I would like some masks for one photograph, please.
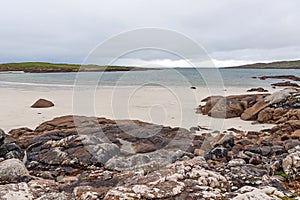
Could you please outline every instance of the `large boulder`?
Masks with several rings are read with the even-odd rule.
[[[4,182],[13,183],[25,181],[29,179],[29,173],[25,166],[20,160],[16,159],[9,159],[2,162],[0,162],[0,182]]]
[[[206,104],[198,107],[197,112],[202,114],[207,115],[218,118],[229,118],[240,117],[244,110],[249,108],[253,106],[256,102],[260,100],[268,94],[250,94],[248,95],[236,95],[224,97],[218,96],[213,96],[203,99],[202,102],[206,102]]]
[[[55,106],[53,105],[55,104],[50,101],[45,99],[40,99],[36,101],[31,107],[32,108],[47,108]]]
[[[213,117],[220,118],[231,118],[238,117],[243,113],[244,109],[241,104],[240,101],[233,99],[221,98],[212,108],[209,112],[208,115]]]

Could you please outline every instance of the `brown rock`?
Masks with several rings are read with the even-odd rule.
[[[265,101],[260,101],[258,102],[253,106],[247,109],[242,113],[241,118],[241,119],[246,120],[252,120],[256,119],[256,115],[262,110],[268,106],[270,104],[263,102]]]
[[[54,105],[51,101],[44,99],[40,99],[36,101],[31,107],[32,108],[46,108],[53,107]]]
[[[275,122],[277,124],[284,123],[288,120],[287,117],[282,117]]]
[[[287,110],[281,107],[279,107],[275,109],[273,115],[273,120],[277,121],[277,120],[281,119],[283,115],[287,112]]]
[[[291,136],[293,140],[294,139],[300,139],[300,130],[297,130],[293,132]]]
[[[195,149],[194,151],[194,155],[199,156],[201,156],[206,152],[201,149]]]
[[[271,120],[273,116],[274,109],[272,108],[265,108],[265,109],[260,112],[259,111],[258,118],[257,120],[261,123],[266,123],[270,121],[268,120]]]
[[[207,115],[212,108],[213,107],[214,107],[217,102],[223,97],[220,96],[213,96],[202,100],[202,102],[206,102],[205,106],[200,106],[198,109],[198,113],[202,113],[203,115]]]
[[[296,87],[300,87],[299,85],[295,83],[291,83],[290,81],[285,81],[287,82],[280,82],[272,84],[270,85],[275,86],[287,86]]]
[[[262,80],[271,79],[287,79],[295,81],[300,81],[300,77],[299,77],[292,75],[280,75],[276,76],[262,76],[258,78]]]
[[[239,101],[234,99],[230,99],[222,98],[217,102],[213,108],[209,111],[208,115],[213,117],[220,118],[231,118],[238,117],[242,114],[244,110],[242,106]]]

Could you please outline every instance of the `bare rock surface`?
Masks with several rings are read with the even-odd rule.
[[[273,99],[266,100],[269,94],[231,96],[225,103],[223,97],[215,97],[206,99],[210,106],[202,108],[207,111],[216,104],[232,108],[241,106],[245,110],[252,107],[258,102],[262,101],[267,102],[275,101],[257,113],[256,120],[265,123],[277,123],[273,128],[256,132],[230,129],[222,133],[207,130],[203,133],[196,127],[190,131],[179,127],[174,128],[133,120],[112,120],[104,118],[95,118],[80,116],[63,116],[43,123],[34,130],[23,128],[11,130],[5,137],[0,147],[0,178],[0,199],[38,199],[42,200],[61,199],[194,199],[298,199],[300,194],[299,160],[300,144],[299,136],[300,124],[298,108],[294,109],[297,92],[289,89],[287,96],[276,94]],[[235,111],[229,111],[226,115],[237,115]],[[287,119],[279,122],[283,117]]]
[[[281,90],[272,94],[248,95],[240,95],[224,97],[209,97],[203,100],[206,104],[198,107],[196,112],[202,114],[207,115],[218,118],[230,118],[239,117],[243,120],[249,120],[256,121],[260,123],[273,123],[277,124],[289,121],[290,120],[300,120],[300,90],[296,88],[290,88],[288,89]]]

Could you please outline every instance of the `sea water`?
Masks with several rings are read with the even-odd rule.
[[[102,72],[56,73],[21,73],[17,74],[13,73],[4,74],[0,74],[0,88],[6,88],[26,90],[67,90],[72,89],[75,87],[80,87],[87,89],[118,87],[143,86],[147,87],[168,86],[179,86],[212,87],[224,87],[225,89],[228,87],[249,88],[258,87],[269,87],[273,83],[284,81],[279,79],[273,79],[261,80],[255,77],[270,75],[291,75],[300,76],[300,70],[296,69],[229,69],[214,69],[202,68],[198,69],[192,68],[172,68],[170,69],[166,69],[139,71]]]

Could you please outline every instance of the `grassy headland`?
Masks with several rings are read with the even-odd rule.
[[[40,73],[61,72],[69,72],[88,71],[120,71],[141,70],[147,70],[148,68],[133,67],[127,66],[108,66],[90,65],[68,64],[51,63],[43,62],[23,62],[19,63],[8,63],[0,64],[0,72],[9,71],[21,71],[31,73]]]
[[[260,63],[244,65],[240,66],[230,67],[225,67],[228,68],[237,68],[254,69],[300,69],[300,60],[296,60],[294,61],[282,61],[267,63]]]

